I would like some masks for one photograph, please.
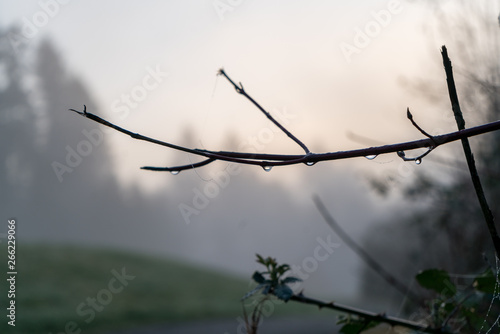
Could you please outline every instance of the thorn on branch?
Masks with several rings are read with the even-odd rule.
[[[83,112],[81,112],[77,110],[73,109],[69,109],[69,111],[72,111],[77,113],[83,116],[87,117],[86,105],[84,105],[84,107]]]
[[[240,94],[244,94],[245,91],[243,86],[241,82],[239,82],[239,87],[236,87],[236,91]]]

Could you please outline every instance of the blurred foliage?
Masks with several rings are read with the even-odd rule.
[[[437,328],[441,328],[446,331],[456,333],[479,333],[483,330],[495,332],[496,322],[498,322],[498,303],[500,288],[500,283],[498,274],[495,276],[492,269],[488,268],[486,271],[475,277],[469,279],[468,285],[464,285],[459,289],[452,281],[449,275],[446,271],[438,269],[428,269],[418,274],[416,278],[420,285],[425,288],[434,291],[434,295],[426,302],[428,309],[428,315],[425,320],[427,324]]]

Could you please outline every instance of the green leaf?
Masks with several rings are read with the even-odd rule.
[[[293,295],[293,292],[291,288],[284,284],[279,284],[274,290],[274,295],[280,299],[285,301],[285,302],[289,300]]]
[[[475,278],[473,285],[476,290],[487,293],[492,294],[496,293],[495,292],[495,286],[497,285],[497,281],[495,276],[492,271],[490,267],[488,270],[487,270],[483,273]]]
[[[464,316],[471,325],[474,328],[478,331],[484,324],[484,315],[478,313],[474,307],[470,308],[462,308],[460,313]]]
[[[261,255],[257,254],[256,253],[257,261],[257,262],[265,265],[265,261],[263,257]]]
[[[278,274],[282,275],[290,269],[290,266],[286,264],[284,264],[277,267]]]
[[[456,293],[456,286],[452,283],[448,273],[446,271],[437,269],[430,269],[420,272],[416,277],[418,283],[423,287],[434,291],[447,297],[453,297]]]
[[[252,279],[259,284],[263,284],[266,280],[264,276],[259,272],[255,271],[253,275],[252,274]]]

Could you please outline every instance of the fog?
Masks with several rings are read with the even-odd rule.
[[[313,258],[316,247],[330,241],[334,251],[309,272],[302,286],[313,295],[351,301],[358,298],[362,263],[322,220],[311,199],[317,193],[337,220],[354,239],[361,240],[367,228],[409,206],[397,193],[385,199],[376,196],[367,180],[391,171],[400,182],[409,182],[415,175],[416,166],[404,167],[395,154],[368,160],[363,158],[304,166],[275,167],[269,173],[256,166],[236,166],[221,162],[175,175],[141,170],[140,166],[172,166],[199,161],[194,157],[130,138],[98,125],[67,110],[83,108],[132,131],[180,145],[218,150],[247,150],[272,153],[301,153],[298,147],[216,73],[221,67],[314,152],[345,150],[385,143],[395,143],[422,137],[406,119],[406,106],[410,106],[424,128],[453,131],[454,124],[412,93],[404,83],[424,74],[437,81],[442,79],[439,50],[445,38],[427,39],[422,27],[431,10],[409,1],[293,2],[238,1],[221,7],[211,1],[169,2],[27,1],[0,4],[2,38],[0,63],[1,210],[4,221],[14,216],[18,221],[18,243],[58,243],[111,248],[177,258],[248,278],[256,268],[255,253],[304,267],[307,258]],[[426,160],[418,169],[446,174],[446,170]]]

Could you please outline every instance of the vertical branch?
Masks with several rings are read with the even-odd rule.
[[[491,237],[495,248],[497,257],[500,258],[500,238],[496,229],[494,221],[494,217],[488,205],[476,167],[474,157],[469,143],[468,138],[461,138],[461,140],[470,173],[475,190],[477,196]],[[448,56],[447,50],[444,45],[442,48],[442,56],[446,74],[447,85],[453,112],[459,130],[465,130],[465,122],[461,110],[454,80],[451,61]]]

